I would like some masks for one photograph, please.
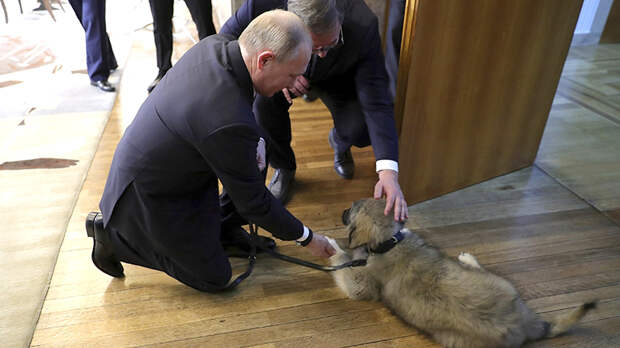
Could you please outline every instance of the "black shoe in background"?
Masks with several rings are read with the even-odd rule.
[[[333,127],[329,134],[328,140],[330,145],[334,151],[334,168],[338,175],[346,179],[352,179],[354,174],[354,163],[350,148],[349,148],[343,152],[339,152],[338,153],[334,136],[335,129]]]
[[[115,87],[110,84],[107,80],[103,80],[99,81],[91,81],[90,83],[91,85],[96,87],[101,90],[107,92],[112,92],[116,91]]]
[[[149,95],[158,84],[165,75],[166,71],[160,71],[156,77],[147,88]]]

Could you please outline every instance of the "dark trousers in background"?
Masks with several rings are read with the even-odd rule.
[[[337,152],[344,152],[352,146],[361,147],[369,146],[371,144],[364,116],[356,94],[353,77],[342,76],[337,79],[312,84],[312,90],[323,102],[329,110],[334,121],[336,149]],[[258,122],[267,133],[270,141],[276,145],[270,147],[269,158],[269,163],[273,168],[295,170],[296,166],[295,156],[291,145],[291,124],[289,112],[290,105],[285,98],[282,92],[278,92],[273,97],[269,98],[257,95],[254,105],[254,113]]]
[[[161,76],[172,67],[171,59],[173,48],[172,21],[173,14],[174,0],[149,0],[153,20],[155,47],[156,45],[157,65]],[[197,28],[199,39],[202,40],[203,38],[216,33],[212,18],[212,5],[210,0],[184,0],[187,6],[194,22]]]
[[[386,68],[390,81],[390,92],[393,98],[395,98],[396,93],[398,69],[399,69],[399,60],[402,37],[404,14],[406,4],[406,0],[391,0],[390,4],[389,13],[388,26],[386,34],[386,50],[385,54]]]
[[[87,71],[91,81],[98,81],[107,80],[110,74],[110,70],[115,69],[118,67],[106,29],[105,10],[106,0],[68,0],[85,31],[86,43]]]

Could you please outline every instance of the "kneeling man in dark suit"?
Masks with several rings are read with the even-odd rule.
[[[302,21],[290,12],[275,10],[259,16],[243,31],[238,41],[219,35],[210,36],[191,48],[165,76],[144,102],[117,147],[100,205],[101,213],[90,213],[86,223],[88,235],[94,237],[93,262],[100,270],[114,277],[124,277],[121,261],[162,271],[190,287],[207,292],[216,291],[230,281],[232,268],[220,239],[243,243],[246,233],[240,226],[223,228],[218,196],[218,178],[222,184],[240,216],[255,223],[282,240],[296,240],[316,256],[329,257],[335,252],[324,236],[315,234],[284,208],[267,189],[257,161],[264,154],[260,128],[253,119],[252,108],[255,94],[270,96],[293,83],[305,70],[311,56],[312,40]],[[268,243],[271,239],[264,237],[260,243]]]

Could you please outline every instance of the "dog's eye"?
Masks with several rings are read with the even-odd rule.
[[[350,246],[352,239],[352,235],[355,231],[356,229],[355,225],[349,225],[349,230],[348,243]]]

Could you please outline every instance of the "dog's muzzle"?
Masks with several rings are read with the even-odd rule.
[[[350,208],[344,210],[342,216],[342,221],[344,225],[348,225],[350,221],[349,216],[350,218]]]

